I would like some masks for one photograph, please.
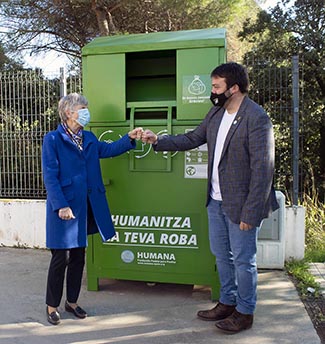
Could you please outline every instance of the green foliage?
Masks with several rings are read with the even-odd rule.
[[[325,262],[325,253],[324,249],[318,250],[310,249],[307,245],[306,249],[305,256],[306,261],[313,262]]]
[[[323,257],[323,261],[325,261],[325,203],[319,201],[316,193],[311,197],[305,193],[302,204],[306,210],[306,221],[305,225],[306,231],[305,243],[307,248],[306,251],[309,252],[309,257],[315,257],[319,255]],[[320,252],[316,254],[315,252]]]
[[[251,56],[246,59],[244,63],[247,67],[250,81],[250,85],[249,96],[261,106],[262,106],[272,119],[275,139],[275,186],[277,190],[281,190],[286,196],[286,201],[290,202],[292,190],[292,141],[292,91],[291,80],[292,76],[291,59],[287,58],[280,60],[252,58]]]
[[[12,59],[7,56],[3,47],[0,42],[0,71],[11,70],[21,70],[22,68],[22,63],[13,59]]]
[[[312,186],[313,192],[311,197],[305,193],[303,197],[302,204],[306,211],[305,222],[305,245],[306,243],[305,260],[308,262],[325,262],[325,203],[319,201],[314,185]]]
[[[317,186],[318,193],[321,198],[325,198],[325,75],[325,51],[324,47],[325,27],[325,8],[323,0],[298,0],[294,1],[282,0],[268,13],[264,11],[260,12],[256,21],[252,20],[247,21],[239,35],[242,40],[253,44],[253,49],[245,55],[245,59],[251,59],[257,56],[262,60],[282,61],[294,55],[299,55],[300,63],[300,106],[301,128],[300,132],[301,138],[301,169],[304,182],[304,192],[312,193],[313,178]],[[291,126],[291,121],[289,117],[281,127]],[[290,171],[291,167],[288,163],[283,169]],[[312,160],[312,167],[309,165]],[[280,80],[278,80],[280,90]],[[283,94],[279,99],[283,99]]]
[[[41,123],[42,117],[34,117],[34,119],[26,119],[14,114],[9,110],[0,109],[0,116],[1,120],[0,129],[0,167],[1,193],[2,197],[19,197],[23,198],[27,197],[31,198],[43,196],[42,191],[42,184],[40,157],[41,155],[41,138],[44,132],[48,127],[47,123]],[[46,120],[50,120],[48,117]]]
[[[128,1],[124,0],[75,0],[71,1],[61,0],[52,1],[46,0],[17,0],[13,2],[0,3],[0,17],[3,25],[6,29],[1,35],[2,41],[6,48],[13,53],[24,50],[35,54],[46,51],[54,50],[60,53],[64,53],[75,59],[80,60],[81,48],[96,36],[135,33],[144,33],[162,31],[173,31],[214,27],[227,27],[229,34],[230,57],[239,59],[242,53],[247,50],[248,45],[239,45],[236,35],[245,20],[256,16],[259,8],[254,0],[137,0]]]
[[[315,289],[314,297],[318,297],[320,294],[320,285],[316,282],[314,277],[309,271],[309,263],[304,260],[298,260],[292,259],[287,261],[285,265],[286,271],[287,269],[288,274],[292,275],[296,281],[296,286],[300,294],[303,298],[307,296],[309,292],[308,292],[307,288],[311,288]]]
[[[2,91],[0,109],[0,165],[1,197],[38,198],[44,197],[45,194],[43,184],[41,170],[41,151],[43,134],[51,130],[56,124],[58,119],[56,108],[59,95],[59,80],[49,80],[45,79],[41,72],[33,71],[4,71],[0,72],[1,89]]]

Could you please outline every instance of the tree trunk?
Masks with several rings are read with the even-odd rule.
[[[95,12],[97,20],[100,36],[107,36],[110,34],[109,25],[107,18],[107,9],[99,4],[97,0],[92,0],[92,10]]]

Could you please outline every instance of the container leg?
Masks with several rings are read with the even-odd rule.
[[[99,287],[98,283],[99,281],[97,277],[94,277],[88,276],[87,281],[87,289],[90,291],[98,291]]]
[[[212,302],[216,302],[218,300],[219,296],[219,291],[217,287],[215,286],[211,286],[211,300]]]

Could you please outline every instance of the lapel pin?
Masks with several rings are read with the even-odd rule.
[[[240,115],[238,118],[234,120],[233,125],[236,125],[238,123],[241,118]]]

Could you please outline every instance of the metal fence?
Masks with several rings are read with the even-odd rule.
[[[81,92],[81,80],[80,73],[71,73],[67,76],[63,75],[65,70],[61,69],[61,74],[51,77],[44,76],[41,71],[28,70],[12,72],[0,72],[0,198],[44,198],[46,194],[42,180],[41,165],[41,152],[43,135],[56,127],[58,122],[57,107],[58,101],[66,87],[69,92]]]
[[[303,63],[299,64],[298,56],[294,56],[283,61],[273,60],[269,60],[249,59],[244,62],[248,70],[250,81],[250,89],[249,96],[266,110],[272,120],[274,128],[276,146],[275,151],[275,187],[285,193],[286,197],[292,204],[297,205],[302,183],[301,165],[299,165],[299,155],[302,155],[302,140],[299,139],[299,114],[302,110],[298,108],[300,103],[299,96],[299,79],[303,74]]]
[[[81,92],[82,86],[80,73],[70,73],[66,76],[62,68],[60,74],[55,77],[46,77],[40,72],[35,71],[7,72],[0,72],[0,114],[1,118],[0,129],[0,198],[45,198],[45,191],[42,179],[41,166],[41,152],[42,140],[45,133],[56,128],[58,122],[57,105],[60,97],[67,92]],[[273,122],[276,140],[276,167],[275,182],[276,188],[285,192],[287,199],[291,199],[296,205],[298,194],[297,182],[298,178],[298,171],[293,162],[299,158],[298,141],[295,137],[298,133],[297,120],[298,112],[294,110],[293,103],[299,101],[297,91],[295,96],[293,84],[293,64],[291,58],[287,61],[270,61],[248,60],[244,62],[248,69],[251,84],[249,96],[264,108],[270,116]]]

